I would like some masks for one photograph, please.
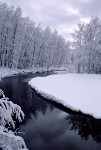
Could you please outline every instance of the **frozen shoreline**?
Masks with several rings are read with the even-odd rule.
[[[51,69],[43,68],[38,68],[24,69],[13,69],[2,67],[0,67],[0,80],[5,77],[7,77],[19,74],[32,73],[38,73],[36,72],[43,73],[44,72],[58,70],[56,69],[58,68],[49,68]],[[60,71],[65,69],[64,68],[60,68],[61,69],[57,69]]]
[[[15,69],[5,68],[0,67],[0,80],[5,77],[9,77],[14,75],[27,73],[34,73],[34,71],[32,72],[32,70],[19,69]]]
[[[61,75],[52,75],[45,77],[38,77],[34,78],[29,81],[29,85],[33,88],[40,94],[45,97],[49,99],[51,99],[75,111],[81,111],[82,113],[90,115],[96,118],[101,118],[101,91],[100,93],[101,85],[101,75],[87,74],[63,74]]]

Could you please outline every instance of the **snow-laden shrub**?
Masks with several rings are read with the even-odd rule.
[[[11,101],[9,101],[9,98],[6,98],[3,91],[1,89],[0,92],[0,150],[27,150],[26,146],[23,139],[19,136],[16,136],[12,131],[7,129],[6,126],[15,128],[15,123],[16,123],[14,118],[16,118],[20,123],[24,118],[24,114],[22,110],[21,111],[21,107],[16,104],[15,104]]]
[[[0,125],[5,126],[7,123],[9,127],[10,126],[13,126],[11,127],[15,128],[15,123],[13,119],[15,116],[16,118],[20,123],[24,118],[24,114],[21,109],[21,107],[16,104],[15,105],[12,101],[8,101],[8,98],[1,98],[0,101]]]
[[[19,136],[15,136],[13,132],[11,131],[9,131],[5,128],[1,126],[0,127],[0,149],[7,150],[27,150],[26,146],[23,139]]]

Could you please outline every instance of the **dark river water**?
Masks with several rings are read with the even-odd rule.
[[[19,104],[24,112],[25,114],[25,119],[21,125],[20,124],[19,132],[22,132],[26,134],[18,134],[23,137],[27,146],[28,150],[101,150],[101,120],[97,120],[91,117],[86,116],[73,113],[71,111],[67,110],[55,103],[51,103],[50,99],[48,101],[36,94],[36,92],[29,87],[28,82],[32,77],[41,76],[45,76],[52,73],[36,73],[38,74],[33,74],[21,75],[5,78],[0,82],[0,86],[4,91],[6,96],[10,98],[13,102]]]

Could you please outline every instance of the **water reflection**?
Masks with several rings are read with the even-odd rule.
[[[26,117],[25,118],[26,122],[27,121],[32,117],[32,114],[36,119],[37,117],[37,112],[39,111],[43,113],[44,115],[46,111],[46,109],[50,109],[52,112],[53,106],[48,104],[48,103],[42,101],[42,99],[41,99],[33,92],[32,91],[32,90],[28,84],[28,82],[26,82],[26,79],[33,77],[36,77],[37,76],[37,74],[30,74],[28,75],[23,75],[15,76],[3,79],[0,83],[0,87],[4,92],[7,97],[15,103],[21,106],[21,107],[24,112]],[[40,76],[45,76],[49,74],[52,74],[50,73],[41,73],[39,74],[38,75]]]
[[[73,131],[78,133],[78,135],[82,138],[80,139],[85,140],[87,141],[91,136],[93,140],[99,143],[101,142],[101,119],[96,119],[91,116],[87,115],[83,115],[81,112],[77,113],[73,112],[72,110],[68,109],[63,106],[60,105],[62,104],[58,104],[54,102],[51,102],[50,100],[50,102],[46,99],[41,97],[39,94],[38,96],[45,101],[47,101],[49,103],[53,104],[55,107],[56,108],[60,109],[65,112],[67,113],[66,120],[68,125],[69,123],[70,127],[70,130],[74,130]],[[36,92],[34,91],[33,91],[34,93]]]
[[[61,105],[55,103],[50,101],[50,102],[46,99],[41,97],[40,95],[36,94],[36,91],[35,93],[34,89],[32,93],[35,104],[35,108],[37,108],[37,106],[40,106],[41,109],[36,109],[39,110],[44,114],[48,112],[45,111],[50,108],[51,108],[51,111],[57,108],[63,110],[65,113],[66,111],[66,118],[64,118],[67,122],[68,125],[70,125],[70,130],[72,130],[78,134],[81,138],[82,140],[86,140],[87,141],[91,136],[93,140],[99,143],[100,141],[101,143],[101,120],[93,118],[94,117],[91,117],[83,115],[75,114],[74,116],[74,112],[71,111],[65,108],[61,107]],[[44,107],[41,105],[40,104],[42,104],[44,105]],[[55,104],[55,108],[53,107]],[[39,101],[40,103],[39,105]],[[48,103],[45,103],[46,102]]]
[[[71,130],[76,131],[77,131],[78,135],[82,136],[81,137],[81,139],[83,139],[88,140],[90,136],[92,137],[94,141],[99,142],[101,142],[101,120],[93,119],[95,118],[90,118],[80,115],[70,115],[66,117],[66,120],[68,120],[71,126]]]
[[[91,117],[87,117],[83,115],[80,115],[76,114],[70,110],[65,108],[58,104],[45,99],[40,96],[36,94],[36,92],[32,90],[28,84],[26,79],[30,78],[33,76],[38,76],[36,75],[27,75],[25,76],[20,76],[9,78],[3,79],[0,85],[0,86],[4,91],[7,97],[8,96],[15,103],[19,104],[21,107],[25,114],[25,119],[22,125],[20,125],[20,131],[26,133],[25,135],[20,134],[22,135],[25,140],[26,143],[29,150],[34,150],[32,149],[38,150],[43,149],[48,150],[52,149],[53,150],[59,149],[58,150],[91,150],[89,149],[96,150],[100,150],[101,148],[101,120],[97,120]],[[43,76],[45,75],[44,73]]]

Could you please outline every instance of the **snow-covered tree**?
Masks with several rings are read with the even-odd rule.
[[[13,131],[11,131],[11,128],[15,129],[16,120],[18,120],[20,123],[24,118],[24,114],[20,107],[16,104],[15,104],[11,101],[9,101],[9,98],[5,97],[4,93],[1,89],[0,91],[0,148],[4,150],[27,150],[26,146],[23,139],[20,137],[15,135]]]
[[[12,67],[21,68],[39,67],[44,68],[60,67],[63,66],[67,59],[66,55],[69,48],[68,45],[64,39],[59,35],[57,31],[52,32],[50,28],[48,27],[44,30],[41,29],[40,25],[36,26],[36,25],[31,19],[27,17],[23,18],[21,8],[17,7],[16,9],[13,7],[9,7],[5,4],[0,4],[0,66],[12,68]]]
[[[74,40],[73,46],[74,50],[74,56],[75,56],[74,60],[74,64],[73,65],[77,66],[75,67],[78,72],[96,73],[101,73],[101,42],[101,22],[99,18],[97,17],[93,17],[90,22],[87,24],[82,23],[78,25],[78,30],[75,30],[75,33],[73,34]]]

